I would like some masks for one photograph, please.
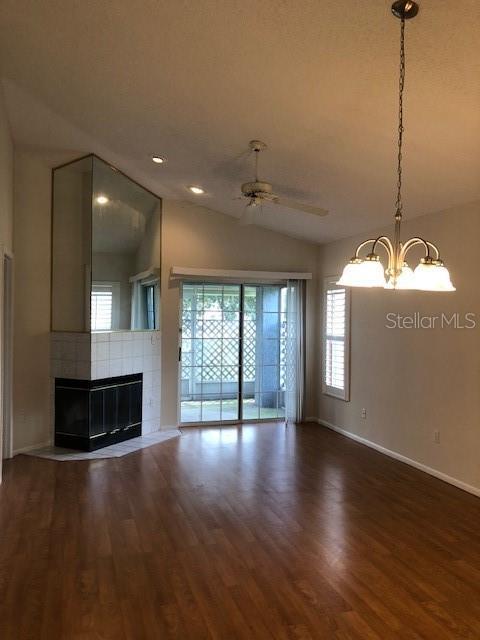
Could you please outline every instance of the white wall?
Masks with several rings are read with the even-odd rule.
[[[2,88],[0,84],[0,246],[3,246],[10,253],[13,248],[13,145],[9,126],[4,104]],[[3,421],[0,419],[0,483],[1,481],[1,474],[3,442]],[[3,318],[2,300],[0,298],[0,318]],[[0,394],[0,415],[2,415],[2,398]],[[2,379],[0,376],[0,383]]]
[[[231,217],[208,210],[202,207],[176,201],[163,201],[162,239],[162,303],[161,307],[162,325],[162,427],[177,425],[179,297],[179,282],[170,280],[170,270],[172,266],[203,268],[316,272],[318,246],[257,227],[242,227]],[[307,315],[306,415],[311,415],[315,407],[315,371],[316,351],[315,347],[316,327],[315,308],[317,297],[317,279],[307,283]]]
[[[480,489],[480,302],[478,283],[478,239],[480,235],[480,202],[405,222],[403,230],[404,239],[417,234],[438,244],[457,288],[455,293],[438,293],[374,290],[352,290],[351,324],[351,401],[345,402],[321,394],[320,382],[318,389],[318,417],[341,428]],[[398,330],[386,328],[386,314],[391,312],[410,316],[416,312],[425,315],[477,313],[477,328],[473,330],[447,328]],[[319,278],[339,274],[345,263],[353,254],[356,244],[368,235],[328,244],[320,249]],[[434,442],[434,430],[440,430],[440,445]],[[361,408],[367,409],[367,420],[361,418]],[[391,234],[393,226],[378,231]],[[319,366],[323,360],[320,352]]]
[[[50,216],[51,174],[49,166],[41,156],[29,151],[16,150],[14,164],[14,202],[15,214],[14,237],[15,270],[14,289],[14,309],[15,319],[14,332],[13,447],[15,451],[46,442],[50,437],[50,388],[49,371],[50,349],[50,255],[51,233]]]
[[[6,112],[4,106],[3,95],[0,84],[0,244],[4,245],[9,252],[13,247],[13,145]]]

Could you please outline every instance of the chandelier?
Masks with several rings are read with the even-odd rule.
[[[405,81],[405,21],[416,16],[419,8],[417,3],[412,0],[398,0],[392,4],[392,14],[400,19],[400,62],[399,85],[398,138],[397,173],[398,177],[395,210],[395,224],[393,241],[386,236],[368,239],[359,244],[354,255],[344,269],[338,285],[357,287],[382,287],[386,289],[412,289],[428,291],[456,291],[450,280],[450,275],[441,258],[438,248],[431,242],[420,237],[413,237],[405,242],[401,241],[400,234],[403,208],[402,199],[402,149],[404,128],[403,123],[403,97]],[[414,270],[406,262],[407,255],[412,247],[423,247],[424,255]],[[380,247],[386,252],[388,263],[385,270],[376,251]],[[370,247],[370,251],[364,258],[359,254],[365,247]]]

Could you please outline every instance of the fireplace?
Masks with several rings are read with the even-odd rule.
[[[142,399],[143,373],[96,380],[78,380],[62,378],[55,378],[55,445],[87,451],[91,451],[138,436],[142,435]]]

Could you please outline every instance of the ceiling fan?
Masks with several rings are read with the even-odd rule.
[[[240,224],[247,225],[254,223],[256,210],[261,207],[265,203],[273,204],[318,216],[324,216],[328,215],[328,211],[324,209],[280,197],[273,192],[272,184],[259,179],[258,170],[258,161],[260,152],[267,149],[267,145],[263,142],[259,140],[252,140],[249,144],[250,149],[255,153],[255,176],[254,181],[244,183],[241,187],[242,197],[248,200],[243,213],[239,220]]]

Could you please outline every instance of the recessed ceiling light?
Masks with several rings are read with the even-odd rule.
[[[190,186],[188,187],[191,192],[197,195],[200,195],[205,193],[204,189],[198,186]]]
[[[166,162],[166,158],[158,155],[153,155],[152,158],[151,158],[154,163],[158,164],[162,164]]]
[[[103,195],[100,195],[95,198],[96,203],[100,205],[104,205],[108,203],[109,202],[109,198],[107,196]]]

